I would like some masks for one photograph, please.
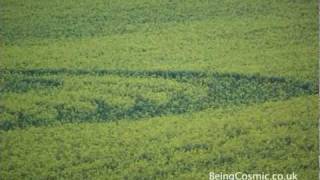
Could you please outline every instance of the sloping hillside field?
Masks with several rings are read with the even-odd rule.
[[[191,179],[210,179],[210,172],[228,174],[239,172],[243,174],[296,174],[299,180],[317,179],[318,175],[318,66],[317,58],[318,44],[317,1],[295,0],[270,1],[250,0],[202,1],[186,0],[94,0],[90,1],[54,0],[36,1],[0,0],[0,179]]]

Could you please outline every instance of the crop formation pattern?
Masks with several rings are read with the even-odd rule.
[[[244,104],[259,103],[269,100],[283,100],[297,96],[315,94],[317,90],[311,82],[274,77],[268,77],[257,75],[245,75],[233,73],[218,73],[195,71],[141,71],[119,70],[51,69],[7,70],[0,71],[3,83],[0,90],[0,97],[3,102],[0,107],[2,118],[0,129],[5,130],[35,126],[44,126],[65,123],[96,122],[104,122],[125,119],[134,119],[192,112],[210,108]]]

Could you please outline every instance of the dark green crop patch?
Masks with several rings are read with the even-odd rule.
[[[141,29],[148,31],[154,30],[170,24],[183,23],[187,23],[191,21],[207,20],[213,18],[225,18],[240,17],[267,13],[265,3],[256,4],[249,1],[240,3],[243,5],[238,5],[234,2],[204,1],[195,6],[194,2],[166,1],[143,2],[144,5],[133,3],[129,3],[118,1],[106,1],[99,1],[89,2],[81,1],[73,5],[72,8],[68,5],[62,2],[57,7],[57,2],[47,3],[49,2],[37,2],[29,1],[28,3],[14,2],[19,6],[13,6],[9,3],[2,3],[3,9],[0,15],[6,14],[10,14],[13,18],[4,18],[1,23],[5,28],[0,27],[0,33],[3,33],[4,42],[8,44],[22,40],[31,39],[40,39],[51,38],[55,39],[72,38],[81,38],[107,35],[124,34],[141,31]],[[30,12],[30,6],[34,8]]]
[[[0,93],[11,92],[15,92],[19,93],[25,92],[32,89],[36,89],[53,88],[58,87],[63,85],[63,81],[54,79],[47,79],[36,77],[30,77],[22,78],[16,77],[12,77],[9,79],[5,79],[3,83],[0,85]]]

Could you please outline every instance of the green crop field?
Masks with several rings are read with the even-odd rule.
[[[285,174],[296,173],[301,180],[312,180],[318,178],[318,35],[317,0],[223,0],[94,0],[90,1],[54,0],[39,1],[31,0],[0,0],[0,179],[179,179],[188,180],[209,179],[209,172],[236,173],[278,173]]]

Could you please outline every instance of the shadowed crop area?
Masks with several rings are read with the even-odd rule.
[[[313,0],[223,0],[90,0],[41,0],[0,0],[0,179],[109,179],[113,180],[122,179],[132,180],[149,179],[208,179],[210,172],[232,173],[236,172],[282,174],[296,173],[299,180],[316,180],[318,173],[317,113],[318,73],[318,36],[317,1]]]

